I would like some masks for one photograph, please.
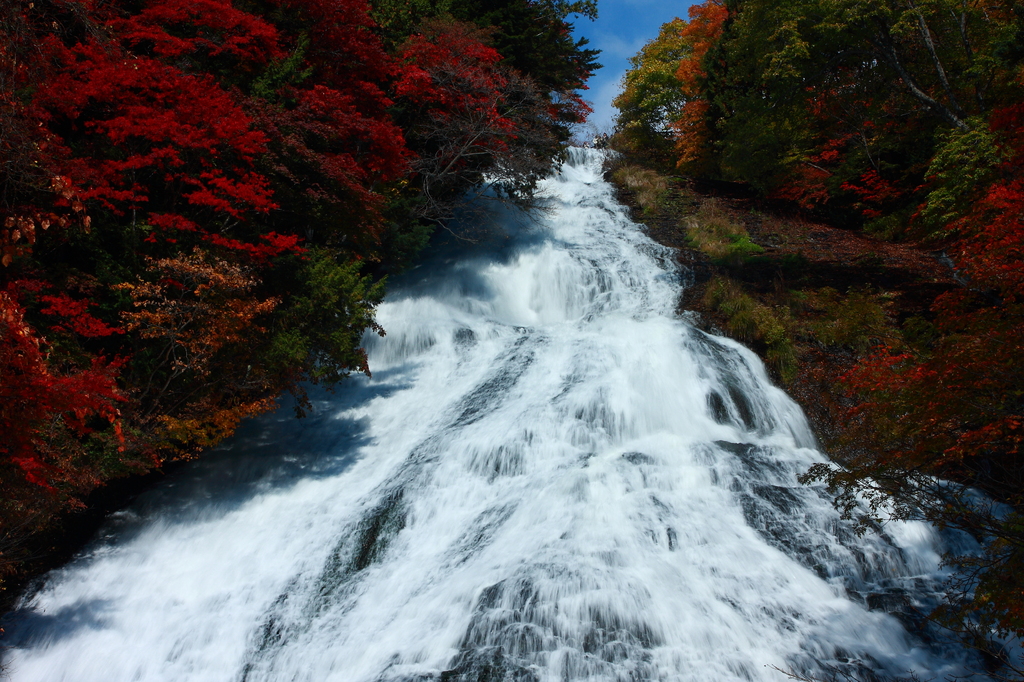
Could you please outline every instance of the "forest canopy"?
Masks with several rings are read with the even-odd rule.
[[[334,384],[352,372],[369,372],[361,341],[365,332],[385,333],[373,319],[387,273],[404,268],[465,195],[489,181],[504,198],[524,202],[590,109],[577,93],[597,65],[596,52],[572,37],[571,16],[594,17],[594,0],[146,0],[106,3],[89,0],[0,0],[0,434],[0,578],[26,554],[23,541],[107,480],[191,456],[229,436],[242,419],[268,410],[285,390],[300,396],[305,382]]]
[[[1010,0],[707,0],[692,7],[686,20],[674,19],[633,60],[620,97],[616,146],[671,171],[695,177],[743,183],[763,196],[843,227],[885,239],[912,242],[939,255],[935,267],[950,267],[957,286],[941,294],[901,338],[879,339],[843,379],[849,403],[845,428],[862,439],[838,464],[815,466],[806,478],[826,482],[847,514],[856,515],[865,499],[879,517],[920,518],[968,532],[983,544],[981,555],[948,555],[962,579],[939,615],[969,643],[1002,659],[1012,679],[1024,679],[1024,665],[999,654],[999,640],[1024,638],[1024,533],[1024,363],[1024,66],[1024,5]]]

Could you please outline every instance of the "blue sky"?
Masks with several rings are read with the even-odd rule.
[[[590,89],[583,93],[584,98],[592,102],[594,110],[589,122],[600,130],[610,130],[616,112],[610,103],[620,90],[620,81],[628,66],[628,59],[637,53],[644,44],[656,37],[661,25],[676,17],[687,18],[687,11],[693,2],[665,0],[598,0],[598,19],[592,22],[584,18],[578,18],[575,22],[575,35],[589,39],[591,47],[602,50],[599,61],[604,67],[596,72],[589,82]]]

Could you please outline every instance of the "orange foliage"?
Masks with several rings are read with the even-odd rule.
[[[147,417],[156,421],[159,443],[180,455],[191,454],[198,448],[211,446],[230,434],[243,418],[268,410],[273,404],[273,397],[280,389],[263,371],[253,369],[253,339],[267,331],[257,322],[276,308],[280,299],[254,297],[251,292],[260,282],[244,268],[213,257],[198,248],[191,254],[152,261],[147,271],[154,280],[118,286],[130,294],[135,310],[123,313],[126,329],[142,339],[154,342],[155,356],[149,368],[150,374],[133,397],[151,406]]]
[[[688,57],[682,60],[676,74],[687,100],[678,119],[670,125],[677,134],[678,167],[693,172],[701,171],[706,161],[711,132],[708,127],[706,115],[710,106],[705,98],[703,82],[706,75],[703,62],[711,46],[720,38],[728,12],[722,0],[707,0],[700,4],[691,6],[689,10],[689,20],[681,33],[691,44],[692,51]]]
[[[711,46],[721,37],[724,22],[728,17],[728,11],[722,0],[706,0],[689,8],[689,20],[681,34],[691,42],[692,52],[690,58],[683,60],[677,72],[677,77],[683,84],[684,93],[694,97],[701,95],[700,80],[706,75],[702,63]]]

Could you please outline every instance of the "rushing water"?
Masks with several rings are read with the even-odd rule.
[[[368,340],[373,379],[353,379],[337,394],[319,396],[316,416],[300,423],[278,414],[250,424],[235,441],[114,518],[91,548],[29,595],[10,620],[6,668],[15,682],[210,681],[406,682],[436,680],[497,681],[783,680],[778,668],[819,675],[834,671],[861,679],[916,670],[926,678],[959,670],[958,654],[921,641],[919,614],[937,585],[939,538],[924,524],[894,524],[859,538],[838,516],[821,490],[800,485],[795,477],[821,458],[801,411],[767,377],[758,359],[738,344],[697,331],[674,313],[681,281],[671,256],[630,222],[600,175],[601,152],[574,149],[569,162],[543,186],[549,208],[532,226],[507,225],[507,237],[449,260],[440,256],[402,281],[378,313],[388,337]]]

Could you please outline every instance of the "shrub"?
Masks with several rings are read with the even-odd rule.
[[[797,365],[791,330],[793,326],[789,309],[784,306],[769,306],[759,302],[744,292],[739,284],[728,278],[716,277],[710,281],[705,293],[703,302],[710,309],[725,316],[727,332],[738,340],[756,346],[767,364],[785,384],[795,379]]]
[[[810,336],[825,346],[840,346],[849,348],[863,355],[876,345],[890,340],[894,333],[888,314],[889,301],[886,293],[876,293],[867,288],[850,291],[844,296],[830,286],[808,294],[807,303],[821,312],[819,320],[808,323],[807,330]]]

